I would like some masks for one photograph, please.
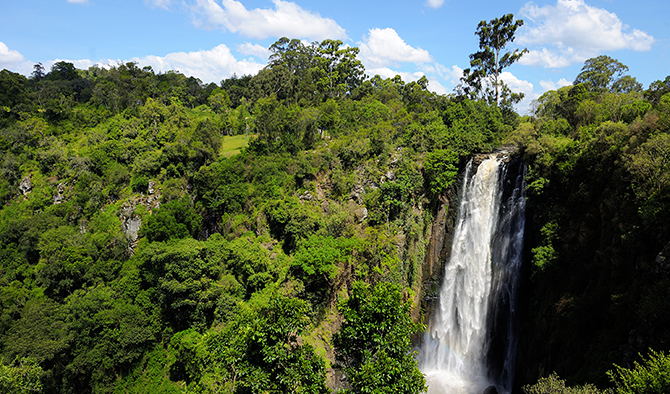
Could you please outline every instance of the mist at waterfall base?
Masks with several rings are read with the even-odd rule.
[[[467,166],[461,191],[458,219],[454,231],[451,255],[446,265],[438,302],[419,350],[419,367],[426,376],[430,394],[447,393],[480,394],[494,385],[498,393],[509,393],[512,387],[517,336],[515,309],[525,222],[525,166],[521,163],[511,163],[501,154],[492,154],[481,162],[474,172],[472,162]]]

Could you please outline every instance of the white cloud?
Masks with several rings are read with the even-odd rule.
[[[458,85],[463,74],[463,69],[454,64],[451,68],[447,67],[436,62],[433,67],[433,65],[424,69],[428,74],[433,70],[441,77],[447,81],[453,86]]]
[[[500,74],[500,78],[510,89],[514,93],[524,93],[524,99],[515,106],[521,115],[530,113],[530,107],[533,100],[537,99],[541,94],[534,92],[534,85],[530,82],[518,78],[510,72],[505,71]]]
[[[206,83],[213,82],[217,83],[230,76],[234,73],[238,75],[255,74],[266,65],[249,60],[237,60],[232,54],[226,45],[221,44],[212,49],[186,53],[184,52],[178,52],[169,54],[164,57],[154,56],[148,56],[141,58],[132,58],[131,61],[136,61],[140,66],[149,65],[157,72],[165,72],[171,70],[176,70],[188,76],[193,76],[200,79]]]
[[[412,72],[408,72],[396,71],[391,69],[387,67],[380,67],[378,68],[370,68],[366,69],[366,73],[371,76],[378,75],[384,79],[389,78],[394,78],[397,74],[401,77],[404,82],[416,81],[426,74],[420,71]]]
[[[527,95],[532,93],[533,89],[533,84],[527,81],[519,79],[511,73],[507,71],[501,73],[499,78],[514,92],[521,92]]]
[[[7,45],[0,41],[0,65],[2,65],[22,62],[26,59],[22,54],[15,50],[10,50]]]
[[[238,51],[246,55],[253,56],[266,61],[270,55],[270,50],[258,44],[245,43],[237,46]]]
[[[33,64],[26,59],[21,53],[15,50],[11,50],[5,43],[0,41],[0,69],[6,69],[26,75],[30,74],[32,71]]]
[[[88,3],[88,0],[67,0],[68,3],[79,4],[84,4]]]
[[[49,69],[52,64],[61,60],[73,63],[77,69],[86,69],[92,66],[98,65],[105,68],[128,62],[137,62],[138,67],[151,66],[155,72],[164,72],[175,70],[187,76],[193,76],[206,83],[214,82],[218,84],[221,80],[229,77],[233,74],[242,75],[254,75],[266,65],[249,60],[237,60],[226,45],[221,44],[210,50],[204,50],[193,52],[181,52],[171,53],[163,57],[150,55],[143,57],[135,57],[128,60],[110,59],[94,61],[88,59],[74,60],[58,59],[44,63],[45,69]]]
[[[427,6],[435,9],[439,8],[443,5],[445,1],[443,0],[428,0],[426,3]]]
[[[364,65],[372,67],[382,67],[401,62],[426,63],[433,60],[429,52],[420,48],[415,48],[405,43],[395,30],[391,28],[381,29],[375,28],[369,30],[369,34],[359,43],[360,51],[360,58]]]
[[[449,93],[449,91],[435,79],[430,79],[429,77],[428,90],[438,94],[443,95]]]
[[[548,81],[541,80],[539,83],[542,88],[544,93],[545,92],[551,90],[556,90],[559,88],[566,86],[572,85],[572,83],[568,81],[564,78],[561,78],[558,82]]]
[[[219,28],[248,37],[259,39],[284,36],[289,37],[306,38],[312,40],[335,39],[347,39],[346,31],[336,23],[333,19],[321,17],[318,13],[306,10],[293,2],[278,0],[272,0],[275,9],[258,9],[247,10],[243,4],[234,0],[222,0],[221,5],[213,0],[196,0],[196,4],[192,8],[194,15],[194,24],[199,27],[208,28]]]
[[[587,5],[584,0],[557,0],[556,6],[538,6],[531,2],[524,5],[518,14],[526,20],[528,27],[523,28],[522,33],[518,38],[517,42],[523,45],[532,45],[543,46],[538,50],[532,50],[521,58],[519,63],[526,65],[536,65],[550,68],[563,67],[573,64],[582,62],[588,58],[596,56],[604,51],[623,50],[646,51],[650,50],[654,40],[652,36],[638,29],[632,29],[627,25],[623,24],[616,14],[603,9]]]
[[[539,50],[530,50],[527,54],[526,52],[518,62],[523,65],[533,65],[542,66],[546,68],[562,68],[573,64],[582,62],[587,59],[596,55],[598,52],[586,51],[576,51],[572,48],[559,48],[552,51],[542,48]]]

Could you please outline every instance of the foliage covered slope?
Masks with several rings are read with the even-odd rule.
[[[50,393],[327,392],[337,387],[363,393],[383,386],[386,392],[417,392],[425,384],[409,349],[409,336],[421,326],[407,316],[422,291],[423,268],[434,215],[454,186],[458,171],[473,153],[488,151],[503,141],[516,144],[529,166],[529,233],[519,352],[518,385],[531,383],[555,370],[572,382],[605,384],[611,365],[634,366],[637,352],[668,349],[668,254],[669,220],[670,80],[658,81],[645,92],[614,63],[611,73],[580,74],[576,85],[544,94],[535,115],[521,119],[507,107],[462,96],[441,96],[428,92],[426,78],[406,84],[400,79],[365,78],[355,49],[330,40],[306,46],[297,40],[281,39],[271,47],[270,64],[256,76],[234,77],[209,86],[175,72],[158,74],[130,63],[106,69],[77,70],[68,62],[56,63],[47,74],[38,64],[31,78],[0,70],[0,359],[1,387]],[[245,141],[239,155],[229,153]]]
[[[572,383],[595,383],[602,387],[609,385],[606,373],[615,364],[630,368],[650,348],[659,351],[670,351],[670,332],[667,328],[670,308],[670,267],[667,260],[670,249],[670,78],[653,83],[646,92],[632,77],[624,75],[627,68],[616,60],[602,56],[588,60],[574,85],[545,93],[539,100],[535,117],[525,119],[509,138],[522,146],[524,159],[529,166],[528,212],[531,231],[527,238],[527,276],[522,297],[524,301],[518,363],[519,383],[529,383],[554,371]]]
[[[364,79],[356,48],[343,48],[341,42],[329,41],[309,46],[284,38],[271,47],[273,54],[267,67],[255,76],[234,77],[209,86],[175,72],[159,74],[131,63],[105,69],[76,70],[71,63],[57,62],[47,74],[38,64],[30,79],[4,70],[0,73],[0,148],[2,152],[0,187],[0,357],[8,370],[21,371],[22,359],[39,366],[44,393],[130,392],[257,392],[265,390],[323,392],[342,384],[332,370],[337,354],[350,361],[349,338],[333,339],[345,313],[358,313],[352,303],[337,305],[352,296],[398,306],[382,313],[397,315],[385,332],[374,334],[379,348],[361,349],[356,362],[377,370],[351,376],[347,386],[357,392],[384,376],[376,374],[391,363],[412,373],[394,389],[420,389],[424,381],[409,350],[409,335],[418,328],[407,314],[420,289],[421,271],[432,215],[439,197],[452,185],[459,166],[472,152],[488,150],[513,128],[516,116],[479,101],[435,95],[426,89],[427,79],[405,84],[401,79]],[[230,137],[249,141],[238,155],[223,154]]]

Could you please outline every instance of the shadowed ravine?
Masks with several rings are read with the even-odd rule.
[[[523,241],[525,206],[525,191],[523,165],[509,165],[506,155],[492,154],[475,169],[471,162],[466,169],[457,222],[454,231],[452,253],[445,267],[438,303],[430,321],[419,351],[419,366],[426,375],[429,386],[428,393],[482,393],[491,386],[495,386],[498,392],[510,392],[513,383],[516,334],[515,303]]]

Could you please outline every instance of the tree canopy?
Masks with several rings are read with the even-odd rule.
[[[475,33],[479,38],[479,51],[470,55],[470,68],[465,69],[461,81],[460,90],[465,94],[471,97],[484,99],[491,103],[505,105],[509,103],[514,104],[523,99],[523,93],[512,93],[501,78],[503,70],[519,60],[523,54],[527,53],[528,49],[509,51],[505,51],[506,46],[514,41],[516,30],[524,24],[523,19],[514,20],[514,14],[506,14],[499,18],[495,18],[489,21],[481,21],[478,25]]]

